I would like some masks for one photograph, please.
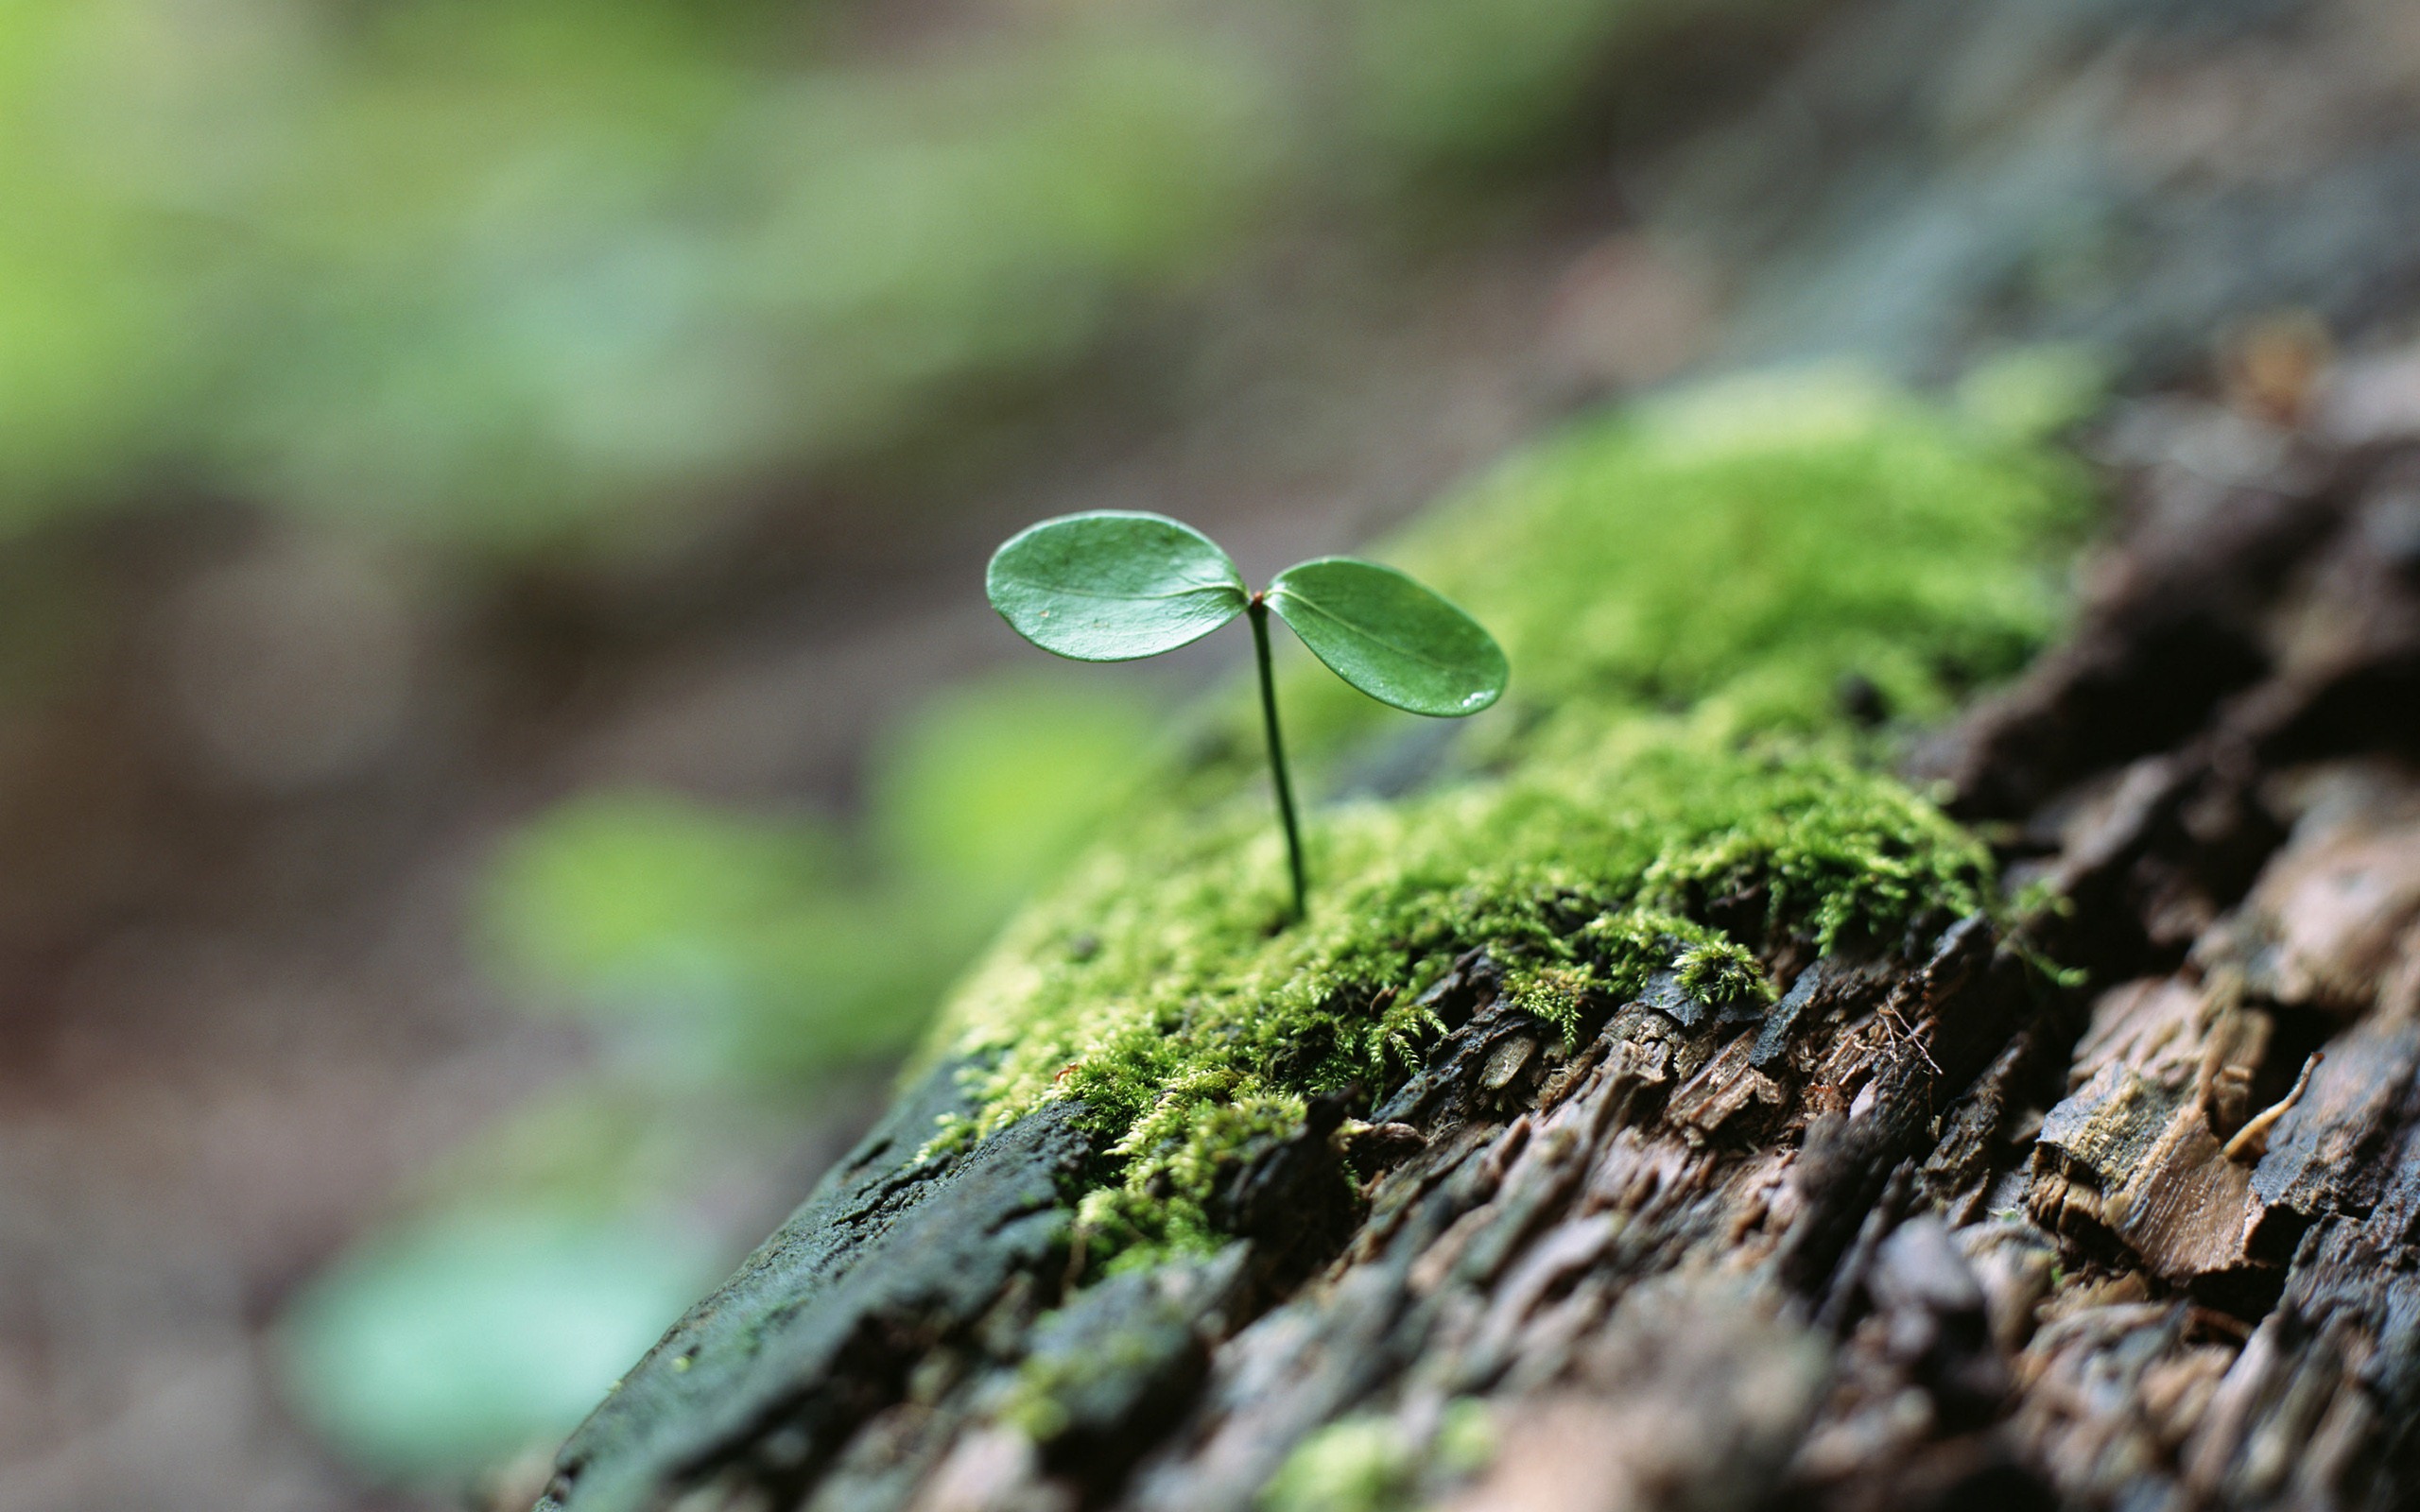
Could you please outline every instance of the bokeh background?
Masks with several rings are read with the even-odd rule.
[[[1021,646],[980,598],[989,547],[1031,518],[1085,507],[1156,507],[1209,528],[1253,575],[1362,541],[1567,414],[1725,368],[1852,361],[1987,405],[2181,387],[2259,410],[2332,362],[2402,351],[2420,305],[2420,9],[2404,0],[0,0],[0,1510],[420,1508],[527,1503],[553,1442],[673,1316],[773,1225],[869,1118],[948,982],[1028,887],[1084,839],[1243,648],[1222,638],[1150,667],[1068,669]]]

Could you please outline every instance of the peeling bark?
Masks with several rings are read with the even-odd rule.
[[[1036,1115],[960,1156],[915,1166],[916,1135],[952,1096],[941,1073],[720,1292],[676,1329],[568,1447],[545,1507],[593,1512],[656,1506],[1243,1512],[1341,1422],[1373,1468],[1361,1505],[1551,1508],[1830,1506],[2398,1507],[2420,1497],[2420,540],[2410,485],[2420,453],[2305,445],[2224,486],[2157,454],[2124,477],[2133,524],[2102,556],[2073,643],[1932,744],[1916,765],[1998,845],[2014,882],[2048,881],[2073,902],[2044,945],[2088,984],[2057,988],[1977,917],[1911,950],[1813,960],[1772,1008],[1717,1010],[1659,982],[1634,1002],[1596,1005],[1569,1042],[1497,993],[1494,964],[1475,953],[1436,988],[1455,1023],[1421,1073],[1358,1119],[1341,1099],[1237,1172],[1221,1199],[1236,1241],[1219,1255],[1070,1289],[1086,1260],[1063,1195],[1089,1152],[1063,1113]],[[2166,453],[2182,458],[2229,417],[2171,409]],[[1474,1401],[1493,1425],[1492,1454],[1448,1452]]]

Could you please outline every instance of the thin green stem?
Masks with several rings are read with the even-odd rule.
[[[1274,688],[1268,621],[1269,611],[1263,596],[1255,593],[1247,609],[1254,640],[1265,728],[1278,806],[1287,842],[1293,896],[1293,919],[1298,921],[1306,916],[1306,872],[1288,768],[1283,749]]]

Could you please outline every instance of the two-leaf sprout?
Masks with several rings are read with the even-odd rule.
[[[1307,883],[1292,788],[1279,730],[1267,623],[1273,610],[1332,671],[1359,691],[1400,710],[1438,717],[1463,717],[1491,706],[1505,688],[1509,668],[1501,648],[1478,623],[1432,591],[1394,569],[1340,556],[1308,560],[1281,572],[1265,591],[1251,592],[1229,556],[1199,531],[1169,518],[1144,512],[1096,511],[1046,520],[1012,537],[993,556],[986,577],[989,600],[1015,630],[1042,648],[1077,661],[1115,662],[1152,657],[1198,640],[1244,613],[1253,631],[1264,724],[1279,811],[1287,841],[1295,918],[1305,911]]]

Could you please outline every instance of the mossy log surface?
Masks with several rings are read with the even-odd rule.
[[[1772,992],[1721,992],[1669,970],[1547,1000],[1513,988],[1530,963],[1467,947],[1425,977],[1417,996],[1437,1027],[1383,1085],[1303,1083],[1299,1116],[1253,1128],[1210,1161],[1202,1235],[1099,1264],[1083,1203],[1117,1176],[1107,1125],[1076,1095],[1045,1100],[972,1137],[931,1143],[929,1130],[997,1091],[986,1067],[942,1062],[728,1286],[677,1327],[563,1451],[548,1512],[797,1507],[1007,1512],[1836,1506],[2396,1507],[2420,1502],[2420,771],[2408,765],[2420,732],[2420,454],[2306,441],[2247,452],[2241,421],[2179,408],[2135,425],[2114,540],[2091,558],[2073,627],[2019,679],[1897,758],[1992,850],[2004,886],[2065,900],[2031,915],[1997,905],[1809,947],[1807,930],[1778,927],[1752,941]]]

